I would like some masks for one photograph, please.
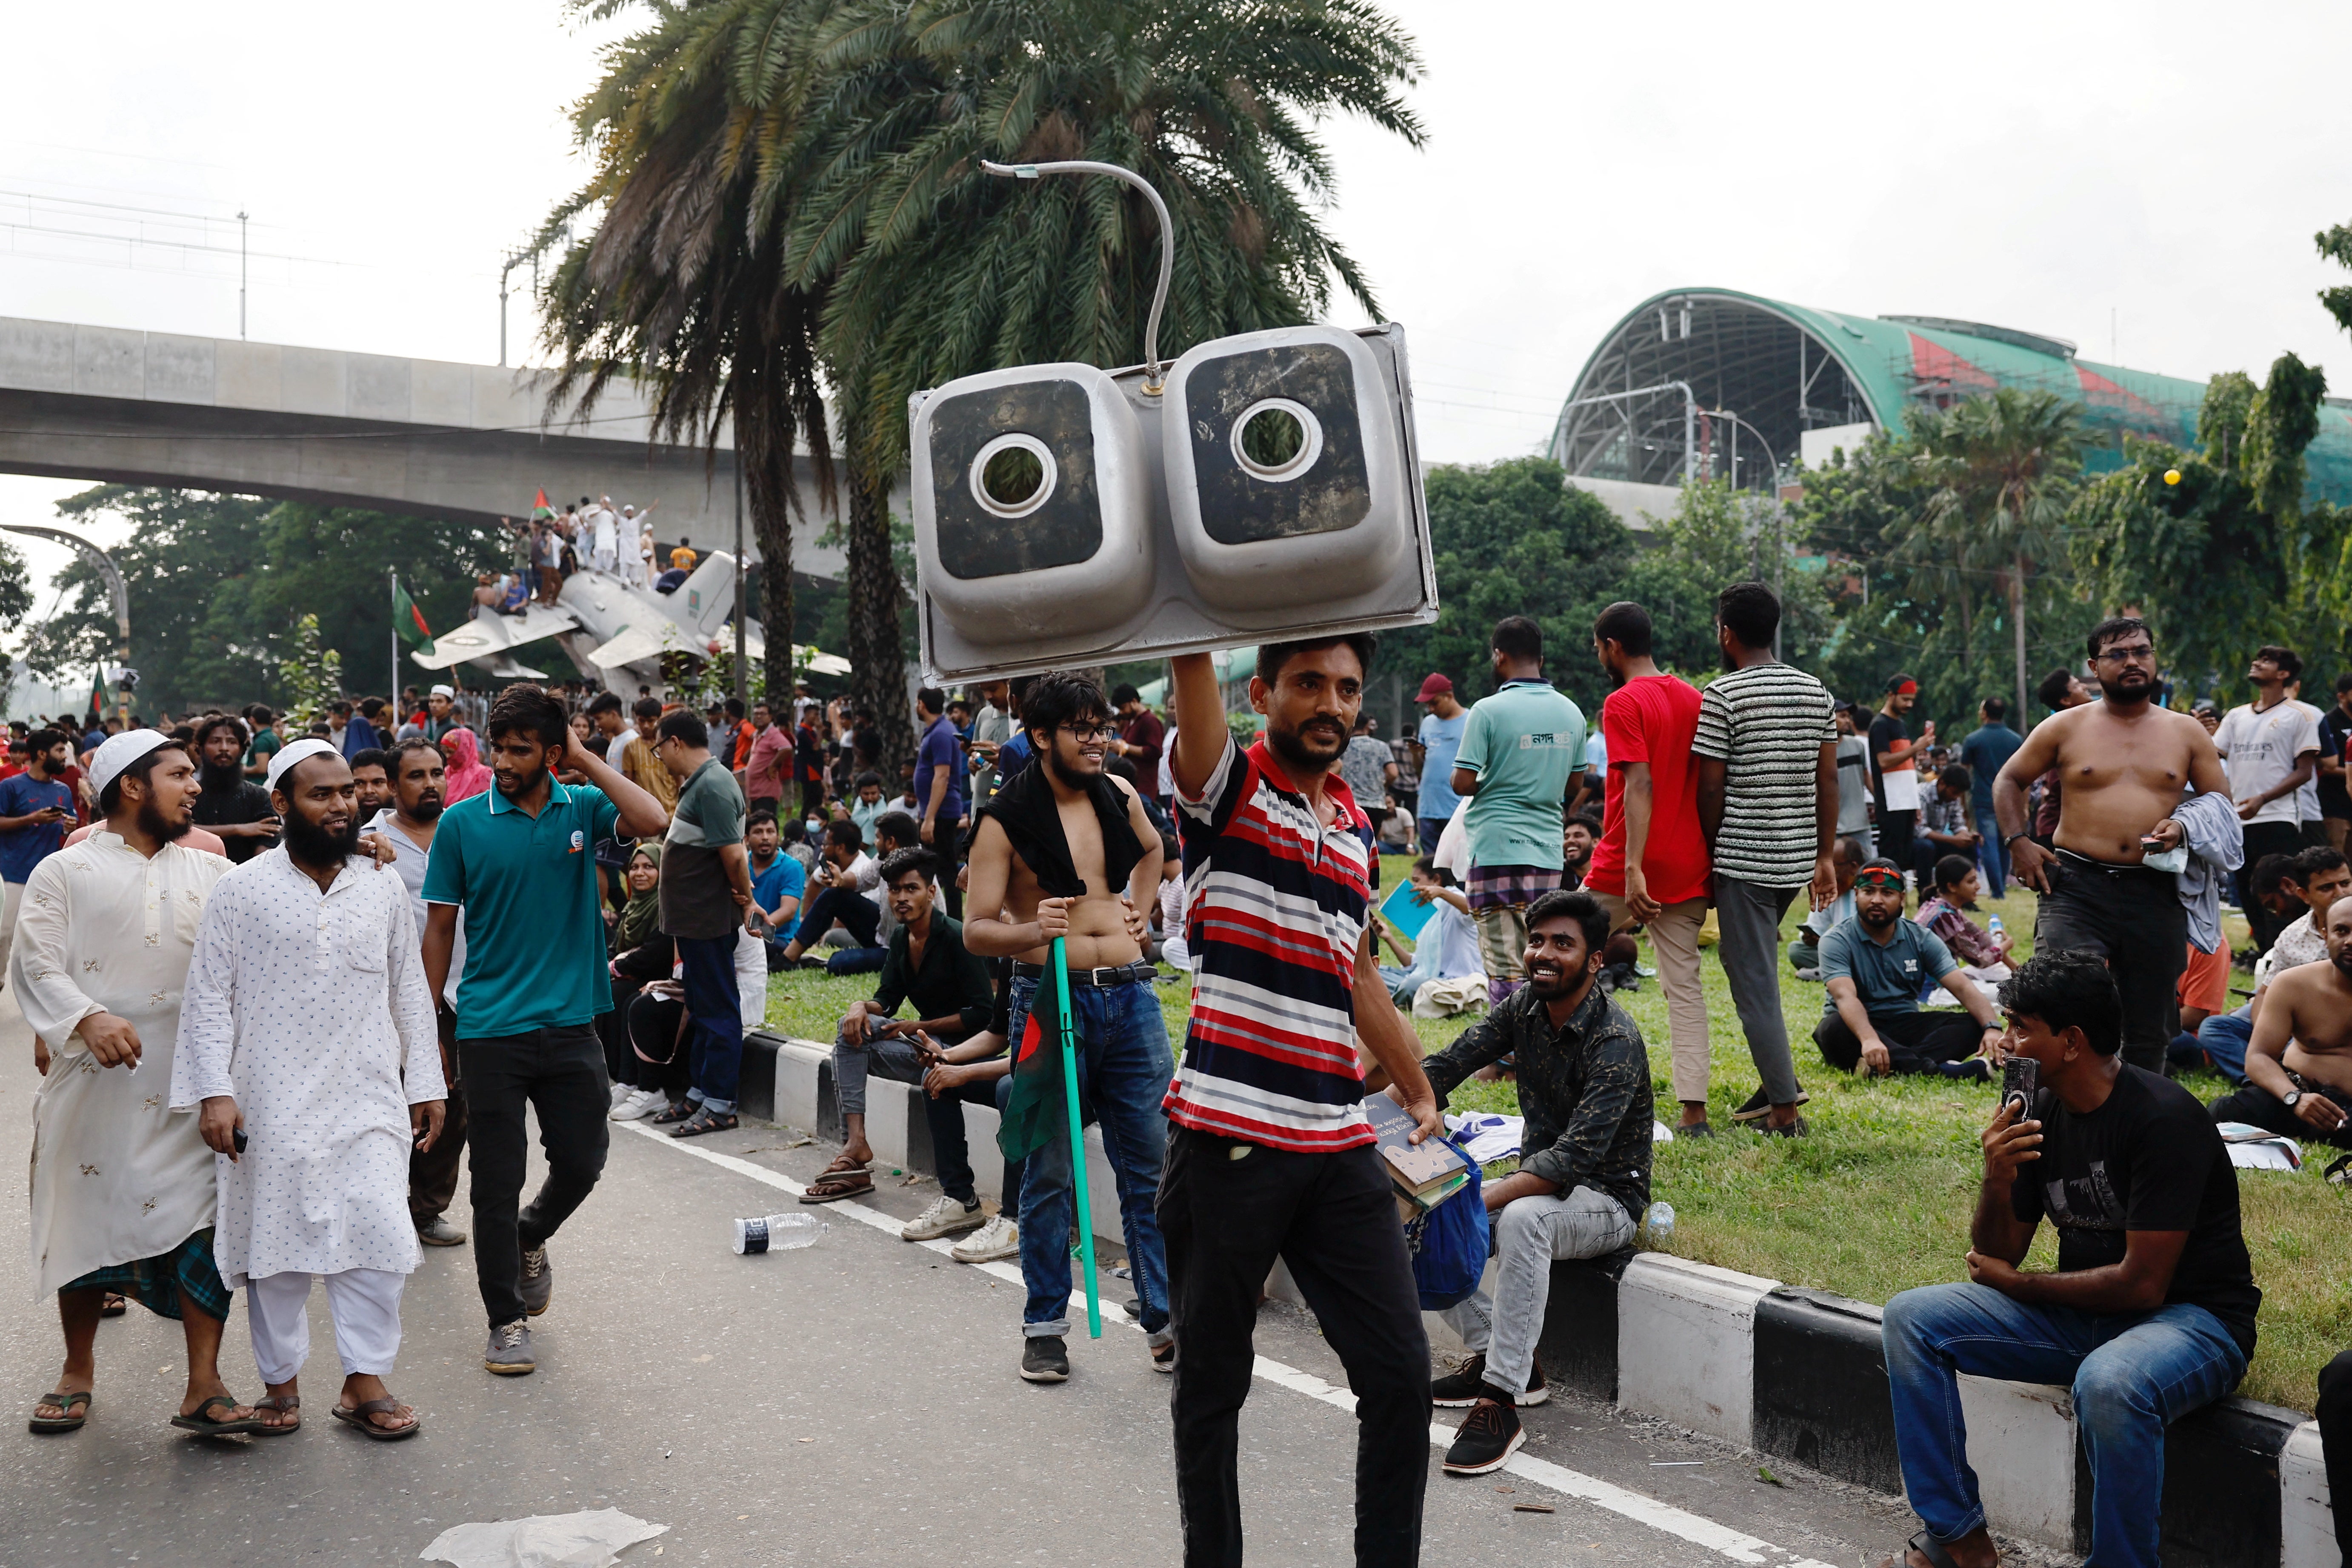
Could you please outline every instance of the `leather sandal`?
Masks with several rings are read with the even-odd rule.
[[[332,1415],[340,1422],[356,1428],[373,1440],[391,1441],[412,1437],[421,1431],[421,1422],[413,1412],[406,1425],[390,1428],[380,1426],[369,1418],[375,1414],[392,1414],[401,1409],[401,1402],[390,1396],[362,1402],[354,1407],[346,1407],[338,1403],[331,1407]]]
[[[1906,1551],[1918,1552],[1931,1568],[1958,1568],[1958,1564],[1930,1533],[1923,1529],[1906,1542]],[[1906,1560],[1898,1557],[1882,1560],[1877,1568],[1907,1568]]]
[[[42,1405],[55,1405],[66,1413],[56,1417],[43,1417],[36,1414],[28,1418],[28,1431],[40,1435],[60,1434],[79,1430],[85,1425],[92,1401],[91,1392],[84,1390],[63,1393],[44,1393],[36,1400],[36,1410]]]
[[[289,1435],[299,1430],[303,1424],[299,1415],[300,1399],[299,1394],[266,1395],[252,1402],[252,1407],[257,1411],[268,1410],[281,1414],[294,1414],[298,1417],[293,1423],[283,1425],[266,1423],[257,1429],[257,1435],[271,1436]]]

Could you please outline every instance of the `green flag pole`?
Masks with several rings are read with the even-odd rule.
[[[1056,937],[1051,944],[1051,964],[1057,994],[1059,1029],[1073,1168],[1074,1195],[1079,1236],[1090,1339],[1101,1338],[1101,1310],[1093,1237],[1087,1159],[1084,1142],[1076,1056],[1076,1034],[1064,939]]]

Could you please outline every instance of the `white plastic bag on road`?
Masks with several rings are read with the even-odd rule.
[[[555,1516],[532,1516],[519,1520],[460,1524],[445,1531],[419,1555],[422,1561],[446,1563],[457,1568],[613,1568],[622,1549],[666,1532],[669,1526],[651,1523],[610,1508]]]

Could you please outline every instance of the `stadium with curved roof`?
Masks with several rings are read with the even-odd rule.
[[[2094,472],[2119,467],[2126,434],[2192,447],[2206,384],[2082,360],[2071,342],[2043,334],[1937,317],[1846,315],[1717,288],[1685,288],[1658,294],[1636,306],[1607,334],[1584,366],[1559,417],[1549,450],[1573,476],[1603,481],[1675,487],[1694,472],[1762,489],[1786,480],[1801,452],[1824,458],[1831,444],[1855,445],[1873,427],[1899,432],[1914,405],[1941,406],[2003,386],[2053,391],[2080,405],[2092,440],[2085,464]],[[2330,398],[2323,408],[2320,433],[2305,455],[2313,490],[2332,500],[2352,503],[2352,402]]]

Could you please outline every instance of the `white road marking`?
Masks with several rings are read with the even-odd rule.
[[[1521,1452],[1514,1456],[1502,1468],[1554,1491],[1755,1568],[1831,1568],[1826,1564],[1636,1492]],[[806,1185],[772,1169],[685,1141],[674,1139],[637,1121],[617,1124],[667,1147],[798,1198]],[[1354,1394],[1315,1375],[1259,1355],[1253,1368],[1256,1378],[1351,1414],[1356,1404]],[[898,1237],[904,1222],[855,1200],[840,1200],[822,1207]],[[1024,1282],[1018,1268],[1001,1261],[968,1266],[1016,1284]],[[1432,1424],[1431,1441],[1440,1450],[1450,1447],[1457,1434],[1443,1424]],[[1134,1324],[1117,1304],[1105,1302],[1105,1321]],[[943,1255],[950,1254],[953,1242],[939,1239],[914,1244]]]

